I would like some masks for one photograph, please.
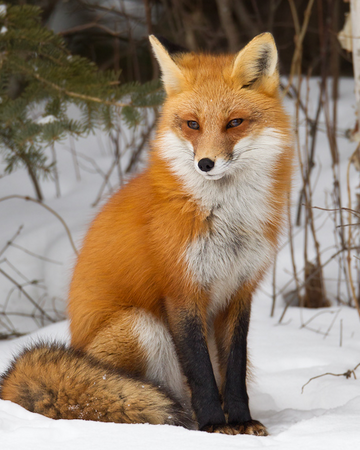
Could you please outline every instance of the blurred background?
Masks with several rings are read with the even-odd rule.
[[[158,34],[192,51],[229,52],[236,52],[257,34],[268,31],[274,34],[280,55],[280,71],[284,74],[290,73],[296,42],[296,38],[299,34],[304,20],[308,20],[302,43],[302,72],[317,75],[325,72],[334,76],[338,74],[350,76],[352,72],[351,55],[342,49],[336,36],[343,27],[346,14],[349,10],[349,3],[342,0],[317,0],[313,2],[306,0],[108,0],[19,0],[10,3],[22,5],[27,4],[37,5],[42,8],[42,23],[64,37],[70,52],[85,56],[95,62],[102,69],[122,69],[122,81],[137,80],[143,82],[158,76],[158,69],[151,54],[147,37],[151,33]]]

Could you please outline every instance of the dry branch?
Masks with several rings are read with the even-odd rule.
[[[16,282],[13,278],[0,268],[0,273],[4,276],[15,285],[18,290],[35,306],[35,308],[39,310],[43,316],[51,322],[55,322],[55,320],[44,311],[38,303],[34,300],[32,298],[24,289],[20,284]]]
[[[0,198],[0,202],[7,200],[13,199],[15,198],[33,202],[40,205],[41,206],[46,209],[54,215],[61,222],[64,227],[68,237],[71,245],[76,255],[78,255],[78,252],[75,245],[70,231],[66,223],[58,213],[51,208],[40,201],[33,198],[27,196],[15,195],[11,195],[4,197]]]
[[[305,386],[307,386],[311,381],[328,375],[338,377],[343,376],[347,379],[351,378],[351,376],[354,376],[354,379],[357,379],[356,376],[355,372],[356,370],[360,365],[360,363],[353,368],[354,369],[349,369],[349,370],[343,373],[338,374],[330,373],[329,372],[310,378],[307,383],[305,383],[302,387],[301,393],[305,392],[304,391]]]
[[[309,0],[306,10],[305,10],[303,23],[301,29],[299,29],[299,20],[297,15],[297,11],[293,0],[288,0],[291,7],[291,11],[293,15],[294,26],[298,31],[295,36],[295,50],[292,61],[288,83],[284,90],[283,95],[285,97],[291,85],[296,72],[298,71],[301,65],[302,51],[302,44],[307,30],[313,4],[315,0]]]

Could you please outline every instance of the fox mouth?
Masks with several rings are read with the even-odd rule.
[[[205,171],[200,169],[196,160],[194,160],[194,165],[196,172],[200,174],[207,180],[213,180],[215,181],[220,179],[224,177],[227,171],[229,163],[224,161],[216,161],[215,166],[210,170]]]
[[[222,178],[225,174],[225,172],[221,173],[213,173],[215,174],[207,173],[202,173],[200,172],[203,177],[208,180],[218,180]]]
[[[206,172],[202,171],[198,168],[196,162],[195,164],[195,168],[196,172],[202,175],[205,179],[210,180],[218,180],[222,178],[225,174],[226,171],[223,171],[219,172],[215,170],[213,170]]]

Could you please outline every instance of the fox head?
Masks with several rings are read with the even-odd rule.
[[[172,169],[181,176],[184,171],[197,172],[192,176],[215,181],[220,179],[230,177],[244,166],[245,160],[262,159],[264,163],[274,159],[281,149],[283,140],[289,140],[289,125],[278,94],[279,76],[277,67],[278,57],[274,39],[270,33],[265,33],[256,37],[235,55],[216,55],[182,52],[170,53],[156,37],[150,35],[150,42],[161,69],[162,79],[167,96],[163,109],[158,131],[163,156],[170,164]]]

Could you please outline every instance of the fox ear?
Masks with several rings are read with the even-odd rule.
[[[162,76],[162,80],[164,84],[165,89],[168,95],[177,93],[181,91],[184,83],[185,82],[185,78],[181,70],[172,58],[170,54],[162,43],[154,35],[150,35],[149,38],[152,48],[161,68]],[[179,47],[175,47],[178,49]],[[174,53],[173,51],[170,53]]]
[[[278,57],[276,46],[273,37],[271,33],[264,33],[253,38],[235,57],[231,77],[241,83],[242,87],[250,87],[256,84],[259,86],[261,83],[263,88],[271,94],[278,88],[279,80],[277,67]]]

